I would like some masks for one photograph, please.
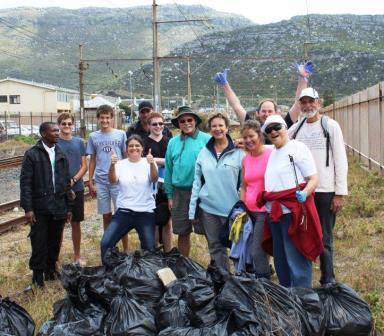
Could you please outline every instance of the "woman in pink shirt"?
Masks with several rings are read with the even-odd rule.
[[[263,236],[263,227],[266,214],[266,210],[264,206],[260,208],[256,204],[257,195],[264,190],[264,176],[268,160],[274,146],[268,146],[264,145],[264,138],[261,129],[260,123],[256,120],[247,120],[242,128],[241,132],[244,142],[244,148],[247,153],[243,160],[242,167],[242,183],[240,191],[240,198],[245,204],[249,211],[251,211],[254,217],[254,228],[252,236],[252,251],[253,267],[256,277],[270,278],[270,271],[269,258],[265,251],[262,249],[261,244]]]

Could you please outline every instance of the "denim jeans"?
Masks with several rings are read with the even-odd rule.
[[[138,212],[127,209],[123,209],[119,208],[113,216],[111,221],[104,233],[100,244],[102,261],[108,248],[113,248],[122,237],[133,229],[137,231],[140,241],[142,249],[149,250],[155,250],[155,220],[154,213],[148,212]]]
[[[270,222],[268,215],[267,220],[272,234],[273,246],[273,254],[275,267],[279,282],[282,286],[289,287],[303,287],[312,288],[312,265],[311,261],[305,258],[294,245],[288,234],[288,229],[291,223],[292,218],[291,214],[283,214],[279,222],[275,223]]]

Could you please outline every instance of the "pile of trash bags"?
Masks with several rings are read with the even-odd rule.
[[[35,324],[32,318],[26,310],[20,306],[13,300],[9,298],[2,298],[0,295],[0,336],[33,336],[35,331]]]
[[[372,318],[368,305],[360,299],[357,293],[342,283],[316,289],[296,288],[288,289],[265,279],[256,279],[251,275],[234,276],[212,265],[206,269],[192,260],[183,256],[175,249],[169,253],[138,251],[128,256],[119,253],[116,248],[107,252],[104,266],[82,268],[72,264],[63,266],[61,280],[68,296],[54,304],[54,317],[44,323],[38,335],[45,336],[97,335],[190,336],[236,336],[309,335],[318,336],[325,335],[350,336],[369,335],[372,327]],[[156,272],[167,267],[172,270],[177,279],[165,287]]]

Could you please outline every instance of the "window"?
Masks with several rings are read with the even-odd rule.
[[[7,95],[0,95],[0,103],[7,103],[8,102]]]
[[[10,104],[20,104],[20,95],[11,95],[9,96],[10,102]]]

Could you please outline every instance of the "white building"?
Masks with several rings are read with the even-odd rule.
[[[58,87],[53,85],[12,78],[8,78],[0,80],[0,113],[6,113],[11,114],[20,113],[20,115],[40,114],[69,112],[76,112],[75,106],[77,101],[79,101],[79,92],[75,90]],[[90,99],[90,95],[87,94],[85,99]]]

